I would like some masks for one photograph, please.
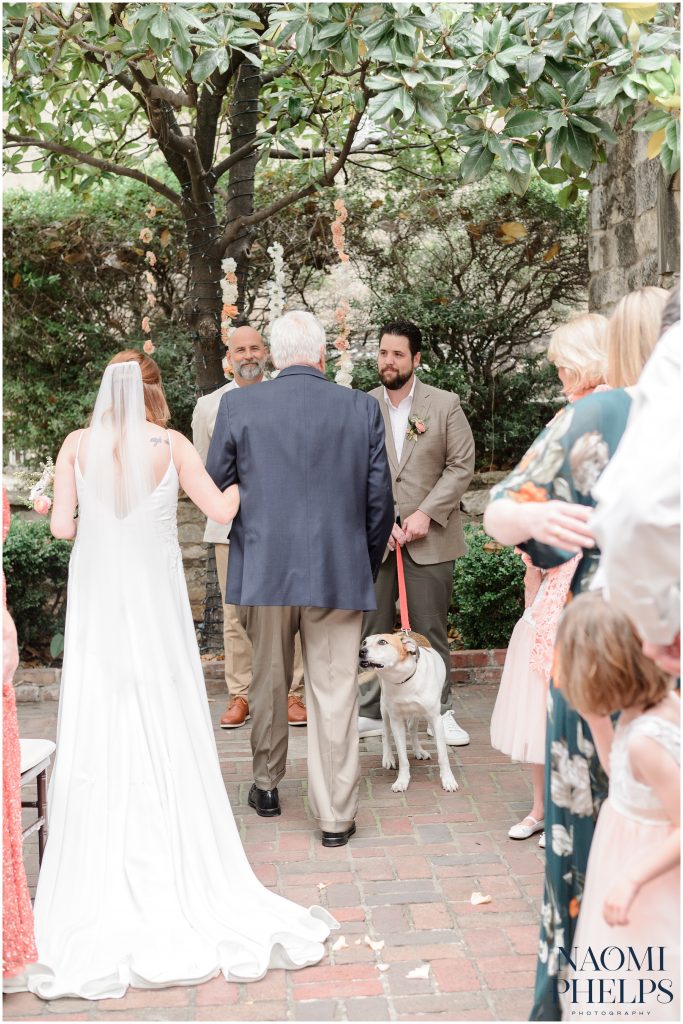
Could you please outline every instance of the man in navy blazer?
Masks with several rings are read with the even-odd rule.
[[[277,785],[285,773],[288,737],[287,696],[297,629],[301,635],[308,716],[308,792],[311,808],[322,830],[324,846],[343,846],[355,830],[359,777],[357,668],[363,611],[376,609],[374,585],[395,517],[382,414],[377,400],[362,392],[341,387],[325,379],[325,335],[322,326],[311,313],[295,310],[275,320],[270,333],[271,358],[280,375],[256,388],[234,389],[221,399],[206,466],[219,488],[238,482],[242,504],[232,527],[226,601],[238,605],[254,651],[251,703],[254,780],[248,802],[262,817],[280,814]]]

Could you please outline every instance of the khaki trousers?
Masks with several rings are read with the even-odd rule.
[[[452,697],[450,671],[450,658],[447,630],[447,617],[452,593],[454,561],[423,565],[415,562],[404,545],[402,552],[410,625],[413,630],[425,636],[433,647],[441,656],[446,666],[446,677],[441,696],[441,713],[452,708]],[[394,633],[395,607],[398,596],[398,579],[395,553],[391,551],[381,566],[375,586],[377,610],[366,613],[363,624],[363,637],[380,633]],[[380,720],[380,683],[376,675],[360,687],[360,715]]]
[[[357,813],[360,771],[358,732],[358,700],[357,671],[363,612],[309,607],[241,607],[240,614],[253,647],[254,670],[250,696],[254,780],[258,788],[268,790],[275,788],[285,774],[288,740],[287,695],[294,657],[294,638],[298,629],[302,646],[308,721],[308,797],[311,811],[323,831],[344,831],[350,827]]]
[[[225,603],[225,595],[229,557],[229,544],[214,544],[218,580],[223,604],[223,625],[226,686],[231,697],[240,696],[248,699],[249,690],[252,677],[252,650],[250,641],[240,619],[238,606]],[[296,635],[295,652],[290,692],[304,698],[304,681],[303,666],[300,637]]]

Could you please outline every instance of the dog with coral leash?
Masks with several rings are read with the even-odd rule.
[[[382,753],[382,766],[387,769],[396,767],[389,734],[391,728],[398,756],[398,776],[391,789],[395,792],[406,791],[411,777],[407,749],[406,730],[410,733],[412,750],[418,760],[429,759],[431,755],[420,744],[417,729],[417,720],[426,718],[432,729],[436,743],[441,783],[444,790],[452,793],[459,788],[451,769],[441,715],[441,695],[446,669],[442,658],[421,634],[402,631],[394,634],[375,634],[364,639],[359,650],[359,664],[362,669],[375,671],[381,683]]]

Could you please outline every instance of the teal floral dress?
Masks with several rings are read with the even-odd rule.
[[[583,891],[588,857],[598,811],[607,794],[608,781],[598,759],[589,726],[567,702],[551,680],[549,685],[545,772],[546,870],[534,1002],[529,1020],[561,1020],[557,981],[566,973],[566,961],[559,950],[571,948]],[[507,498],[518,502],[560,500],[594,507],[593,487],[615,451],[626,425],[631,400],[624,389],[595,393],[567,407],[542,432],[515,469],[492,491],[492,500]],[[530,540],[519,545],[539,568],[558,566],[573,557],[573,553]],[[599,563],[599,551],[586,548],[576,570],[567,600],[588,588]]]

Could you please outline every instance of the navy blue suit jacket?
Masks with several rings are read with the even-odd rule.
[[[226,602],[246,606],[308,606],[340,609],[375,610],[374,583],[395,518],[390,473],[385,447],[385,430],[377,399],[357,390],[350,390],[328,381],[320,371],[304,364],[284,368],[274,380],[229,391],[221,400],[205,467],[221,490],[236,482],[240,485],[241,505],[231,529]]]

